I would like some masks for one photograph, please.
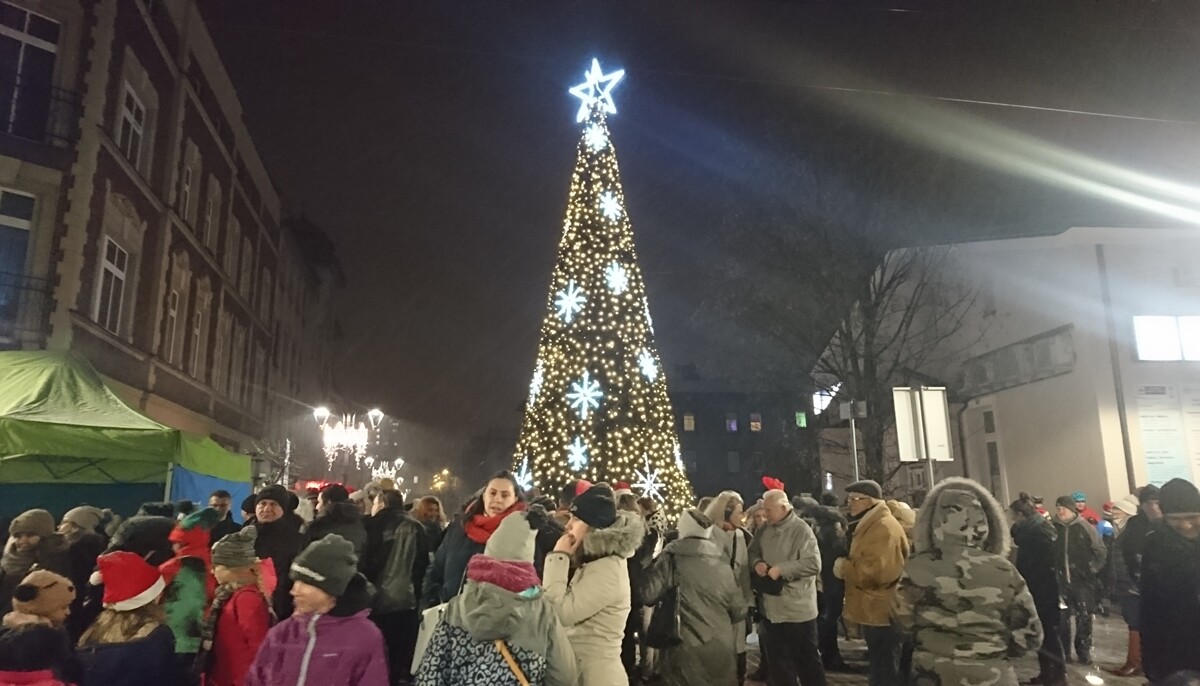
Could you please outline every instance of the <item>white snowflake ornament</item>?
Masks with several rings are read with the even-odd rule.
[[[601,211],[604,216],[610,220],[615,221],[619,219],[623,213],[623,209],[619,201],[611,191],[607,191],[600,196],[599,202]]]
[[[656,380],[658,373],[658,369],[656,361],[648,349],[643,349],[640,354],[638,362],[641,372],[651,384]]]
[[[567,446],[568,455],[567,458],[568,463],[572,470],[577,471],[581,471],[588,465],[587,447],[580,437],[576,437],[572,443]]]
[[[544,367],[542,361],[538,360],[533,377],[530,385],[529,404],[532,405],[539,394],[544,382]]]
[[[529,457],[525,456],[520,467],[514,477],[519,485],[523,490],[528,491],[533,488],[533,477],[529,465]]]
[[[585,143],[593,152],[598,152],[604,149],[608,144],[608,138],[602,127],[591,123],[585,131],[584,138]]]
[[[627,291],[629,279],[627,270],[617,261],[612,261],[606,269],[605,275],[607,284],[610,290],[615,294],[619,295]]]
[[[632,485],[642,490],[643,497],[650,497],[661,502],[665,501],[661,489],[665,488],[665,483],[661,481],[658,475],[658,470],[651,467],[648,456],[644,456],[644,470],[634,469],[636,480]]]
[[[571,384],[570,391],[567,395],[571,406],[579,411],[580,419],[586,421],[592,409],[597,409],[603,394],[599,383],[591,379],[589,371],[584,371],[581,381]]]
[[[564,289],[558,292],[555,302],[558,316],[567,324],[571,323],[576,315],[581,311],[586,300],[583,290],[571,279]]]

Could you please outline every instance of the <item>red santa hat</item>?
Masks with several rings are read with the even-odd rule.
[[[616,482],[614,490],[614,497],[619,498],[625,494],[634,494],[629,483],[625,482]]]
[[[591,488],[592,484],[585,480],[578,480],[575,485],[575,495],[577,496],[581,495],[589,489]]]
[[[100,556],[97,561],[100,575],[104,583],[103,604],[105,608],[121,611],[129,611],[137,609],[157,600],[165,588],[165,583],[158,570],[134,553],[119,551]]]

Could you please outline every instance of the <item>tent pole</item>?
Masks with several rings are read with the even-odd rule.
[[[164,502],[172,502],[171,495],[171,490],[173,473],[174,463],[168,463],[164,494]]]

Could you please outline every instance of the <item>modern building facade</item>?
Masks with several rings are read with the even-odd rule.
[[[340,276],[308,226],[297,232],[284,225],[279,196],[243,122],[241,105],[194,0],[4,0],[0,5],[0,82],[8,84],[0,101],[9,116],[0,133],[0,346],[77,351],[87,357],[129,403],[167,425],[210,436],[231,448],[250,452],[257,441],[276,438],[293,409],[277,400],[308,394],[315,400],[328,392],[330,351],[333,339],[332,294]]]
[[[955,277],[979,293],[977,303],[949,348],[963,351],[920,373],[949,387],[956,462],[941,464],[940,476],[962,472],[982,482],[1006,503],[1023,491],[1047,498],[1083,490],[1096,503],[1120,497],[1147,483],[1161,484],[1172,477],[1200,480],[1200,266],[1200,233],[1193,228],[1076,228],[1051,236],[975,242],[953,246]]]

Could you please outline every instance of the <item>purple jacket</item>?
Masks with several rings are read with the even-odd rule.
[[[330,614],[311,614],[295,615],[272,628],[260,648],[246,678],[245,686],[389,686],[385,646],[381,633],[368,618],[369,611],[359,594],[365,595],[365,580],[359,575]]]

